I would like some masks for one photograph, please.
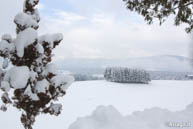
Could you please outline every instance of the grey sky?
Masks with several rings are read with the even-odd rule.
[[[40,7],[40,11],[42,20],[40,24],[41,26],[39,30],[40,34],[47,33],[47,32],[51,33],[60,32],[64,34],[64,38],[63,42],[55,51],[56,57],[57,59],[64,58],[122,58],[135,57],[159,55],[179,55],[188,56],[189,50],[190,36],[184,32],[184,26],[177,27],[173,26],[173,21],[171,17],[164,25],[160,27],[158,23],[156,23],[150,26],[146,25],[146,24],[141,17],[126,10],[124,4],[121,0],[96,0],[98,1],[83,0],[75,1],[77,0],[51,1],[46,0],[41,2]],[[0,23],[0,36],[4,33],[10,33],[14,34],[15,30],[15,26],[13,22],[14,15],[22,10],[23,0],[0,0],[0,11],[4,13],[0,13],[1,20]]]

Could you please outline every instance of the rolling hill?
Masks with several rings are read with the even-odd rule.
[[[56,61],[56,63],[60,69],[64,70],[68,70],[75,73],[86,73],[84,72],[90,73],[88,72],[95,73],[100,73],[104,71],[104,67],[105,68],[109,66],[121,66],[125,67],[136,68],[145,69],[151,71],[162,71],[181,72],[192,72],[193,70],[193,65],[190,64],[193,62],[193,60],[191,59],[186,57],[169,55],[162,55],[164,56],[159,56],[141,57],[137,58],[119,59],[68,59],[60,60]]]

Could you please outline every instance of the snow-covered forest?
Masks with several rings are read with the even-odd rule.
[[[135,69],[131,69],[122,67],[107,67],[105,71],[104,76],[107,81],[115,82],[124,83],[149,83],[147,82],[151,81],[150,76],[151,75],[144,70]]]

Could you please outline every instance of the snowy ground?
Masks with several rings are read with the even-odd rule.
[[[112,83],[104,81],[87,81],[85,82],[75,82],[68,91],[67,94],[61,101],[63,104],[63,110],[62,114],[58,117],[42,116],[38,117],[35,125],[33,129],[68,129],[69,125],[76,121],[78,117],[82,117],[86,116],[91,115],[96,108],[101,105],[105,106],[112,105],[113,107],[111,109],[116,112],[117,109],[123,116],[132,114],[135,111],[142,111],[145,109],[149,109],[155,107],[171,110],[169,111],[180,111],[185,109],[187,105],[191,104],[193,101],[193,93],[192,95],[193,87],[193,81],[152,81],[150,85],[136,84],[124,84]],[[0,117],[1,125],[0,123],[1,129],[21,129],[23,128],[19,120],[19,112],[14,109],[10,109],[7,113],[0,112]],[[110,108],[108,107],[104,108],[104,110]]]
[[[137,111],[132,113],[132,115],[123,116],[119,111],[112,106],[100,106],[89,116],[77,119],[74,123],[70,125],[69,129],[165,129],[174,128],[172,129],[186,128],[193,129],[192,122],[193,124],[193,102],[190,106],[189,104],[186,109],[181,111],[176,112],[172,112],[168,110],[164,109],[156,108],[147,109],[143,111]]]

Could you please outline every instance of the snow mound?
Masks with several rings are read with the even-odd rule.
[[[34,28],[38,28],[38,24],[32,17],[32,16],[25,13],[20,13],[16,15],[14,21],[16,24],[23,28],[27,28],[31,27]]]
[[[36,41],[38,36],[37,32],[33,29],[32,28],[28,28],[18,34],[16,39],[15,41],[16,51],[17,49],[17,54],[19,57],[23,57],[24,53],[24,48],[25,48],[32,44]]]
[[[15,47],[14,44],[10,43],[9,44],[6,40],[2,40],[1,42],[0,40],[0,51],[2,51],[4,53],[8,52],[13,51]]]
[[[51,63],[47,65],[46,66],[44,72],[45,75],[48,75],[49,73],[56,74],[58,73],[56,65],[52,63]]]
[[[38,81],[35,87],[36,87],[37,94],[38,93],[46,93],[47,89],[48,91],[49,86],[49,82],[45,79],[41,81]]]
[[[1,39],[4,40],[5,40],[10,43],[12,42],[12,38],[10,34],[4,34]]]
[[[69,87],[74,81],[74,77],[69,75],[58,75],[54,77],[51,79],[52,85],[53,83],[55,87],[61,87],[63,91],[67,90]]]
[[[82,118],[78,118],[77,121],[70,125],[69,129],[167,129],[172,127],[173,129],[177,129],[185,127],[191,128],[192,129],[193,127],[191,127],[191,122],[193,122],[193,103],[188,106],[185,110],[176,112],[172,112],[168,110],[159,108],[146,109],[146,110],[139,112],[135,112],[131,115],[125,116],[121,115],[114,107],[110,106],[104,107],[106,106],[100,106],[93,112],[91,116],[84,117]]]
[[[5,85],[9,86],[6,83],[7,82],[9,82],[12,88],[13,87],[15,89],[21,89],[26,87],[28,80],[30,76],[30,72],[28,67],[24,66],[20,67],[14,67],[9,70],[5,75],[4,80],[5,82],[4,81],[4,86],[7,86]]]
[[[62,40],[63,39],[63,35],[59,33],[57,34],[47,34],[40,36],[38,40],[40,44],[41,43],[45,43],[44,42],[48,43],[51,48],[55,47],[54,46],[54,42],[57,42]]]

